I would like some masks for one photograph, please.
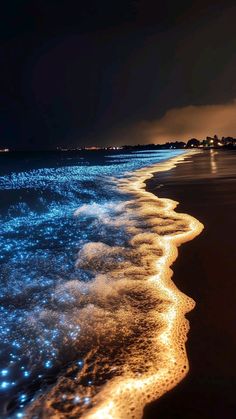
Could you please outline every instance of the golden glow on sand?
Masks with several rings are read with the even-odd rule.
[[[153,322],[157,317],[163,320],[161,330],[148,341],[147,349],[143,348],[142,354],[138,353],[131,354],[133,364],[150,362],[146,372],[134,375],[128,371],[121,376],[111,379],[94,398],[94,407],[83,415],[84,418],[95,419],[126,419],[140,418],[146,404],[160,397],[179,383],[188,372],[189,366],[185,346],[189,324],[184,315],[195,307],[194,301],[178,290],[171,279],[173,273],[170,267],[177,257],[178,253],[177,247],[183,243],[191,240],[202,232],[203,226],[199,221],[189,215],[179,214],[174,211],[178,203],[169,199],[160,199],[145,190],[145,181],[155,173],[172,169],[178,163],[184,163],[184,158],[196,152],[190,152],[182,156],[173,159],[164,163],[140,170],[120,182],[120,188],[135,195],[140,207],[141,213],[153,213],[156,207],[157,218],[161,204],[162,220],[166,218],[175,220],[175,231],[171,230],[162,234],[161,226],[155,228],[155,222],[150,230],[155,235],[156,249],[162,249],[162,255],[155,260],[155,274],[150,275],[146,280],[153,293],[161,297],[164,301],[168,301],[166,309],[158,313],[152,310]]]

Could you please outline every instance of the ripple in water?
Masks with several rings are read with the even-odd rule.
[[[54,169],[41,169],[2,177],[2,191],[9,194],[3,219],[1,242],[2,249],[1,326],[2,341],[1,346],[1,379],[2,417],[56,418],[139,418],[145,404],[159,397],[178,383],[189,369],[185,349],[185,342],[188,329],[188,322],[183,315],[194,307],[194,302],[178,290],[171,281],[172,272],[169,267],[177,256],[177,246],[200,233],[202,225],[190,216],[176,213],[174,209],[177,203],[170,200],[159,199],[146,191],[144,181],[158,170],[168,170],[183,156],[155,166],[154,161],[166,160],[168,154],[155,152],[116,156],[110,165],[84,165]],[[145,165],[150,165],[145,169],[139,169]],[[129,167],[134,171],[127,173]]]

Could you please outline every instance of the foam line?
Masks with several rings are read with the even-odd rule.
[[[155,173],[172,169],[177,164],[183,163],[185,158],[192,154],[189,152],[182,156],[177,157],[165,162],[131,173],[125,178],[119,181],[119,188],[126,193],[132,193],[139,205],[139,211],[144,214],[149,212],[153,214],[156,204],[157,218],[161,207],[162,218],[171,219],[185,227],[169,234],[156,233],[155,242],[156,247],[162,249],[162,256],[156,258],[155,265],[156,272],[146,279],[154,292],[169,303],[161,315],[163,322],[161,333],[153,334],[150,347],[150,336],[147,350],[137,356],[134,352],[132,363],[144,363],[151,360],[151,367],[144,373],[134,375],[128,372],[109,381],[95,397],[93,401],[94,407],[84,414],[82,418],[91,419],[136,419],[142,416],[143,408],[147,403],[157,399],[177,385],[189,371],[189,365],[185,345],[189,324],[184,315],[195,307],[195,302],[178,290],[171,279],[173,274],[170,267],[176,259],[178,254],[178,246],[193,239],[202,232],[203,226],[198,220],[189,215],[176,213],[175,209],[178,203],[169,199],[161,199],[145,190],[145,181]],[[151,232],[155,234],[158,229],[152,216],[152,225]],[[156,315],[160,319],[160,313],[151,312],[154,320]]]

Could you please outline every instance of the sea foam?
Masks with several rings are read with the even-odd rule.
[[[189,324],[184,315],[195,307],[194,301],[177,289],[171,279],[173,273],[170,267],[176,258],[178,246],[187,241],[191,240],[202,231],[204,225],[189,215],[177,213],[175,209],[178,203],[168,199],[160,199],[145,189],[145,181],[155,173],[173,168],[176,163],[184,162],[185,156],[180,156],[163,163],[129,173],[121,179],[113,179],[113,187],[118,189],[123,198],[121,202],[109,202],[108,205],[84,204],[75,211],[75,217],[80,217],[84,214],[97,222],[102,230],[105,225],[125,233],[126,241],[122,241],[120,245],[106,240],[92,241],[83,244],[77,253],[76,268],[90,274],[91,280],[86,282],[76,277],[56,287],[53,297],[52,307],[41,314],[45,321],[59,323],[62,315],[66,316],[66,324],[71,324],[71,333],[79,329],[79,343],[75,332],[75,339],[71,341],[68,351],[79,356],[79,360],[67,366],[54,385],[35,400],[26,411],[26,417],[59,418],[72,418],[80,417],[94,419],[133,419],[140,418],[146,404],[160,397],[176,385],[187,374],[189,366],[185,346]]]

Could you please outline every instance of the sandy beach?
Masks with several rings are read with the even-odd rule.
[[[173,267],[174,274],[173,279],[178,288],[196,301],[196,308],[187,316],[190,322],[190,331],[188,336],[187,351],[190,364],[190,371],[186,378],[175,388],[157,402],[151,404],[145,408],[144,419],[161,418],[184,418],[188,419],[203,418],[234,418],[236,410],[235,388],[236,384],[236,365],[235,361],[236,345],[235,325],[236,321],[235,299],[236,293],[236,274],[235,251],[236,219],[236,151],[205,150],[200,153],[190,157],[170,171],[159,173],[147,182],[147,189],[160,197],[174,199],[180,203],[176,211],[189,214],[195,217],[204,224],[204,231],[192,241],[183,245],[179,250],[179,255]]]

